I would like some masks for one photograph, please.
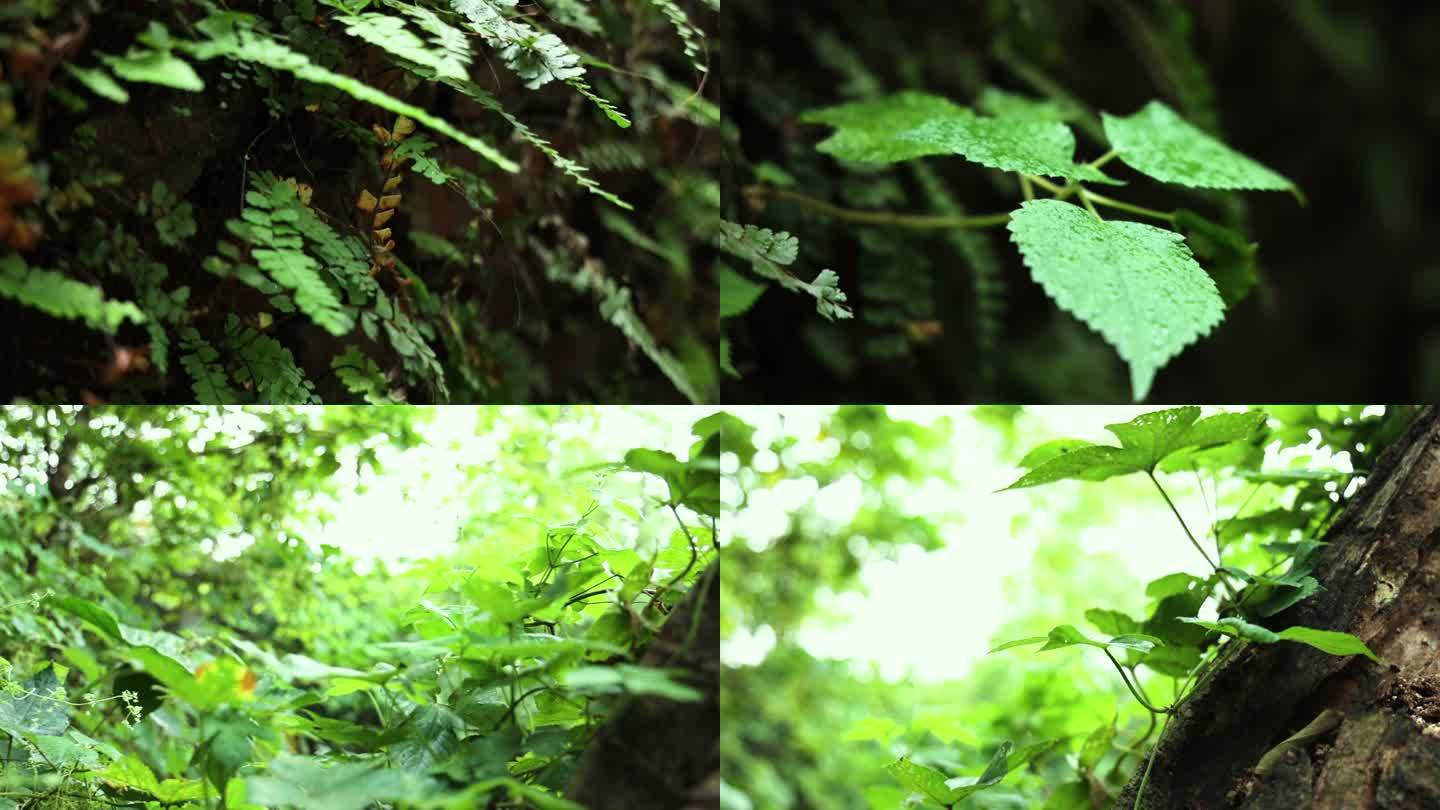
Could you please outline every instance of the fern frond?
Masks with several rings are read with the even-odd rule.
[[[469,19],[471,26],[491,47],[496,49],[507,66],[519,76],[528,88],[536,89],[553,80],[565,83],[596,105],[611,120],[623,129],[631,123],[611,102],[596,94],[584,78],[581,57],[555,35],[506,18],[501,9],[513,10],[517,0],[450,0],[454,9]]]
[[[407,7],[407,11],[424,20],[431,33],[440,32],[435,43],[427,43],[409,29],[405,20],[396,16],[380,13],[369,13],[338,18],[345,26],[346,33],[383,49],[395,56],[432,69],[441,77],[460,79],[468,77],[469,52],[462,33],[446,25],[428,9]],[[454,38],[444,33],[451,32],[459,38],[460,49],[454,50]],[[417,12],[424,12],[428,17],[418,16]]]
[[[233,12],[212,13],[196,27],[211,38],[203,42],[176,41],[176,45],[200,60],[223,58],[263,65],[272,69],[290,73],[305,81],[337,88],[356,99],[408,117],[454,139],[507,172],[518,172],[518,165],[504,156],[492,146],[419,107],[409,104],[365,83],[315,64],[302,54],[251,27],[252,16]]]
[[[272,296],[272,302],[283,310],[275,294],[282,288],[292,291],[294,306],[331,334],[344,336],[354,328],[354,313],[342,303],[322,272],[320,263],[303,249],[308,235],[317,255],[326,260],[325,269],[336,282],[344,278],[353,287],[357,284],[354,252],[297,197],[295,187],[266,171],[254,175],[241,220],[228,223],[230,230],[249,243],[251,256],[263,275],[248,267],[234,246],[221,250],[222,255],[207,260],[203,267],[220,275],[234,275]]]
[[[702,59],[704,33],[694,26],[685,13],[674,0],[650,0],[651,4],[660,10],[670,21],[682,41],[685,54],[691,61],[692,66],[699,72],[703,73],[709,71]]]
[[[360,395],[368,404],[379,405],[392,404],[397,401],[391,396],[388,382],[378,364],[356,346],[352,345],[343,353],[332,360],[331,367],[342,384],[352,393]]]
[[[547,276],[550,280],[564,283],[577,291],[591,295],[597,302],[600,314],[647,356],[688,400],[695,404],[713,401],[713,397],[707,397],[678,358],[660,345],[634,307],[631,290],[595,269],[587,266],[576,267],[564,256],[532,240],[532,246],[544,263]]]
[[[823,270],[810,282],[804,282],[784,268],[795,261],[798,250],[798,240],[786,232],[777,232],[751,225],[742,225],[722,220],[716,239],[717,247],[739,258],[747,260],[756,274],[777,282],[785,289],[810,295],[815,299],[817,311],[821,316],[832,320],[853,318],[853,313],[846,304],[847,296],[839,287],[837,274],[830,270]]]
[[[192,388],[197,403],[208,405],[237,403],[239,396],[230,386],[228,376],[220,360],[218,351],[192,327],[185,327],[180,332],[182,354],[180,362],[193,381]]]
[[[82,320],[92,328],[113,334],[126,319],[138,324],[146,322],[146,316],[135,304],[128,302],[106,301],[101,288],[71,279],[58,272],[30,267],[17,254],[0,258],[0,296],[7,297],[56,317]]]
[[[225,326],[226,347],[232,357],[233,379],[242,386],[255,392],[255,401],[259,404],[308,404],[316,401],[313,384],[296,364],[292,353],[276,340],[243,324],[238,317],[230,315]]]

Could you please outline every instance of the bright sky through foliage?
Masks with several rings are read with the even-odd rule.
[[[996,492],[1017,478],[1019,458],[1029,449],[1057,437],[1115,444],[1104,425],[1128,421],[1154,407],[1122,406],[1028,407],[1016,423],[1017,440],[1009,445],[996,429],[975,419],[971,408],[889,407],[889,416],[929,424],[949,416],[953,482],[934,480],[917,488],[893,487],[885,496],[903,501],[907,513],[928,517],[945,535],[947,547],[931,553],[906,545],[894,560],[872,559],[860,573],[864,589],[821,600],[820,615],[804,625],[798,638],[813,655],[875,664],[888,679],[911,677],[932,682],[960,678],[1010,629],[1005,622],[1017,615],[1016,594],[1033,601],[1060,597],[1056,594],[1034,594],[1027,582],[1042,545],[1072,531],[1075,553],[1099,558],[1126,591],[1143,592],[1143,583],[1173,571],[1208,574],[1206,563],[1192,550],[1168,509],[1143,475],[1097,484],[1071,481],[1033,490]],[[785,531],[787,513],[809,504],[838,527],[848,523],[859,502],[859,480],[851,476],[821,490],[809,479],[789,480],[772,489],[755,491],[733,526],[722,526],[722,538],[738,537],[754,545]],[[815,438],[828,408],[733,408],[758,429],[757,447],[782,434],[797,438],[790,464],[835,452]],[[1163,480],[1187,522],[1197,534],[1209,530],[1210,511],[1193,476],[1175,474]],[[731,665],[761,661],[775,638],[763,627],[728,638],[722,654]],[[1081,509],[1087,517],[1081,529],[1068,528],[1062,516]],[[1074,580],[1063,587],[1076,593],[1094,593],[1096,583]],[[758,453],[756,467],[766,463],[778,463],[768,451]],[[1317,458],[1315,463],[1345,468],[1346,461]],[[843,542],[842,538],[816,538],[814,542]],[[1266,466],[1289,460],[1271,457]]]
[[[459,493],[466,487],[483,489],[487,463],[510,451],[510,425],[527,417],[523,407],[504,407],[492,429],[475,433],[480,408],[454,406],[437,409],[432,422],[420,428],[431,444],[402,453],[389,453],[385,471],[379,476],[367,476],[362,489],[345,489],[346,495],[329,510],[336,516],[310,537],[313,543],[334,545],[359,558],[393,560],[432,557],[452,549],[463,517],[475,506]],[[578,468],[620,461],[629,447],[646,447],[667,450],[683,458],[693,440],[689,428],[709,410],[691,405],[637,408],[615,406],[577,410],[553,423],[549,447],[552,454],[546,469],[534,471],[537,476],[563,475]],[[539,507],[533,496],[521,505],[533,510]],[[576,479],[583,484],[594,479],[581,471]],[[348,469],[338,475],[354,475]]]

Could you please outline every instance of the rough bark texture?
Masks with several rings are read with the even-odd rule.
[[[1272,619],[1272,629],[1298,625],[1347,631],[1363,639],[1383,660],[1380,666],[1360,657],[1336,658],[1300,644],[1236,645],[1178,712],[1159,744],[1155,765],[1139,807],[1173,810],[1316,808],[1324,810],[1415,810],[1440,807],[1440,562],[1440,438],[1440,414],[1432,407],[1419,416],[1406,435],[1382,456],[1367,481],[1326,536],[1328,543],[1315,574],[1325,590]],[[1256,775],[1253,767],[1267,751],[1308,724],[1329,707],[1344,715],[1336,731],[1286,753],[1267,774]],[[1115,806],[1134,808],[1138,773]]]
[[[694,674],[689,683],[706,695],[700,702],[679,702],[652,696],[630,698],[599,731],[581,760],[565,796],[592,810],[634,810],[638,808],[679,808],[705,810],[718,807],[719,731],[719,563],[715,562],[702,574],[693,590],[669,616],[659,635],[651,642],[642,658],[643,665],[681,668]]]

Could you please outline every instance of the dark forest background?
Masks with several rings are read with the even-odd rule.
[[[748,205],[738,190],[783,170],[807,194],[857,208],[943,214],[946,193],[972,213],[1003,211],[1017,199],[1005,179],[955,157],[920,161],[938,183],[929,183],[907,163],[864,174],[813,150],[829,128],[796,123],[804,110],[914,88],[970,104],[987,85],[1042,98],[1063,90],[1085,106],[1088,119],[1073,123],[1082,161],[1104,152],[1092,123],[1100,110],[1126,115],[1156,97],[1190,120],[1297,182],[1309,198],[1306,208],[1284,194],[1200,194],[1134,181],[1125,199],[1166,208],[1193,207],[1239,225],[1259,247],[1260,282],[1213,333],[1182,353],[1157,378],[1152,401],[1428,399],[1440,392],[1440,268],[1433,245],[1440,118],[1439,6],[1405,3],[1136,0],[774,3],[730,0],[724,14],[723,47],[737,58],[723,88],[729,153],[723,187],[726,218],[792,232],[801,240],[796,272],[807,279],[824,267],[835,270],[856,311],[855,321],[825,322],[807,297],[770,291],[746,317],[727,322],[740,379],[727,382],[727,401],[1123,401],[1128,397],[1122,362],[1099,337],[1058,309],[1033,282],[1003,230],[978,231],[967,252],[951,234],[855,226],[777,201]]]

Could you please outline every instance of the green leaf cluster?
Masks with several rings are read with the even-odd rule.
[[[1008,217],[915,217],[851,211],[849,217],[869,224],[921,227],[981,227],[1005,221],[1030,273],[1052,299],[1110,343],[1130,368],[1132,393],[1137,402],[1147,397],[1157,371],[1193,342],[1209,333],[1222,321],[1227,307],[1241,300],[1256,283],[1255,247],[1238,233],[1190,211],[1158,212],[1090,191],[1084,184],[1122,184],[1099,168],[1114,159],[1159,182],[1206,189],[1299,191],[1292,182],[1192,125],[1158,100],[1129,116],[1103,115],[1103,134],[1110,150],[1090,163],[1076,161],[1071,111],[1056,102],[1035,101],[989,87],[978,100],[988,116],[939,96],[912,91],[808,111],[799,120],[835,128],[816,148],[840,159],[870,164],[886,164],[952,154],[992,169],[1016,174],[1025,199]],[[1100,207],[1164,222],[1165,227],[1101,217]],[[799,195],[792,198],[839,217],[846,211]],[[1035,185],[1054,195],[1048,199],[1033,199]],[[1213,266],[1208,270],[1195,260],[1197,254]],[[1064,180],[1060,186],[1044,178]]]
[[[459,459],[451,427],[432,432],[433,412],[410,408],[170,408],[23,406],[0,412],[7,438],[0,460],[19,484],[0,498],[0,593],[45,581],[52,592],[0,605],[0,728],[24,755],[0,760],[0,775],[17,779],[6,792],[24,804],[40,801],[51,784],[116,803],[364,810],[379,802],[403,808],[505,805],[520,810],[581,810],[566,794],[578,764],[593,745],[606,746],[606,725],[634,705],[665,706],[718,701],[713,646],[694,644],[692,622],[715,622],[699,605],[718,604],[718,550],[712,522],[678,510],[631,477],[613,476],[574,486],[572,464],[583,473],[620,466],[611,451],[596,451],[590,437],[611,425],[606,414],[590,408],[472,410],[470,428],[503,448],[480,464],[460,464],[442,497],[453,506],[459,541],[424,558],[359,561],[337,548],[298,538],[392,485],[437,453]],[[683,432],[683,424],[651,411],[628,414],[642,423],[624,449],[637,453]],[[690,465],[717,480],[719,415],[693,425],[701,456]],[[40,495],[54,451],[85,476],[54,498]],[[685,504],[702,507],[718,488],[687,475]],[[78,539],[73,545],[31,542],[54,531]],[[658,539],[651,513],[663,515],[671,529]],[[148,519],[110,522],[114,508]],[[89,497],[101,479],[107,498]],[[526,448],[543,448],[549,467]],[[217,556],[216,537],[231,545]]]

